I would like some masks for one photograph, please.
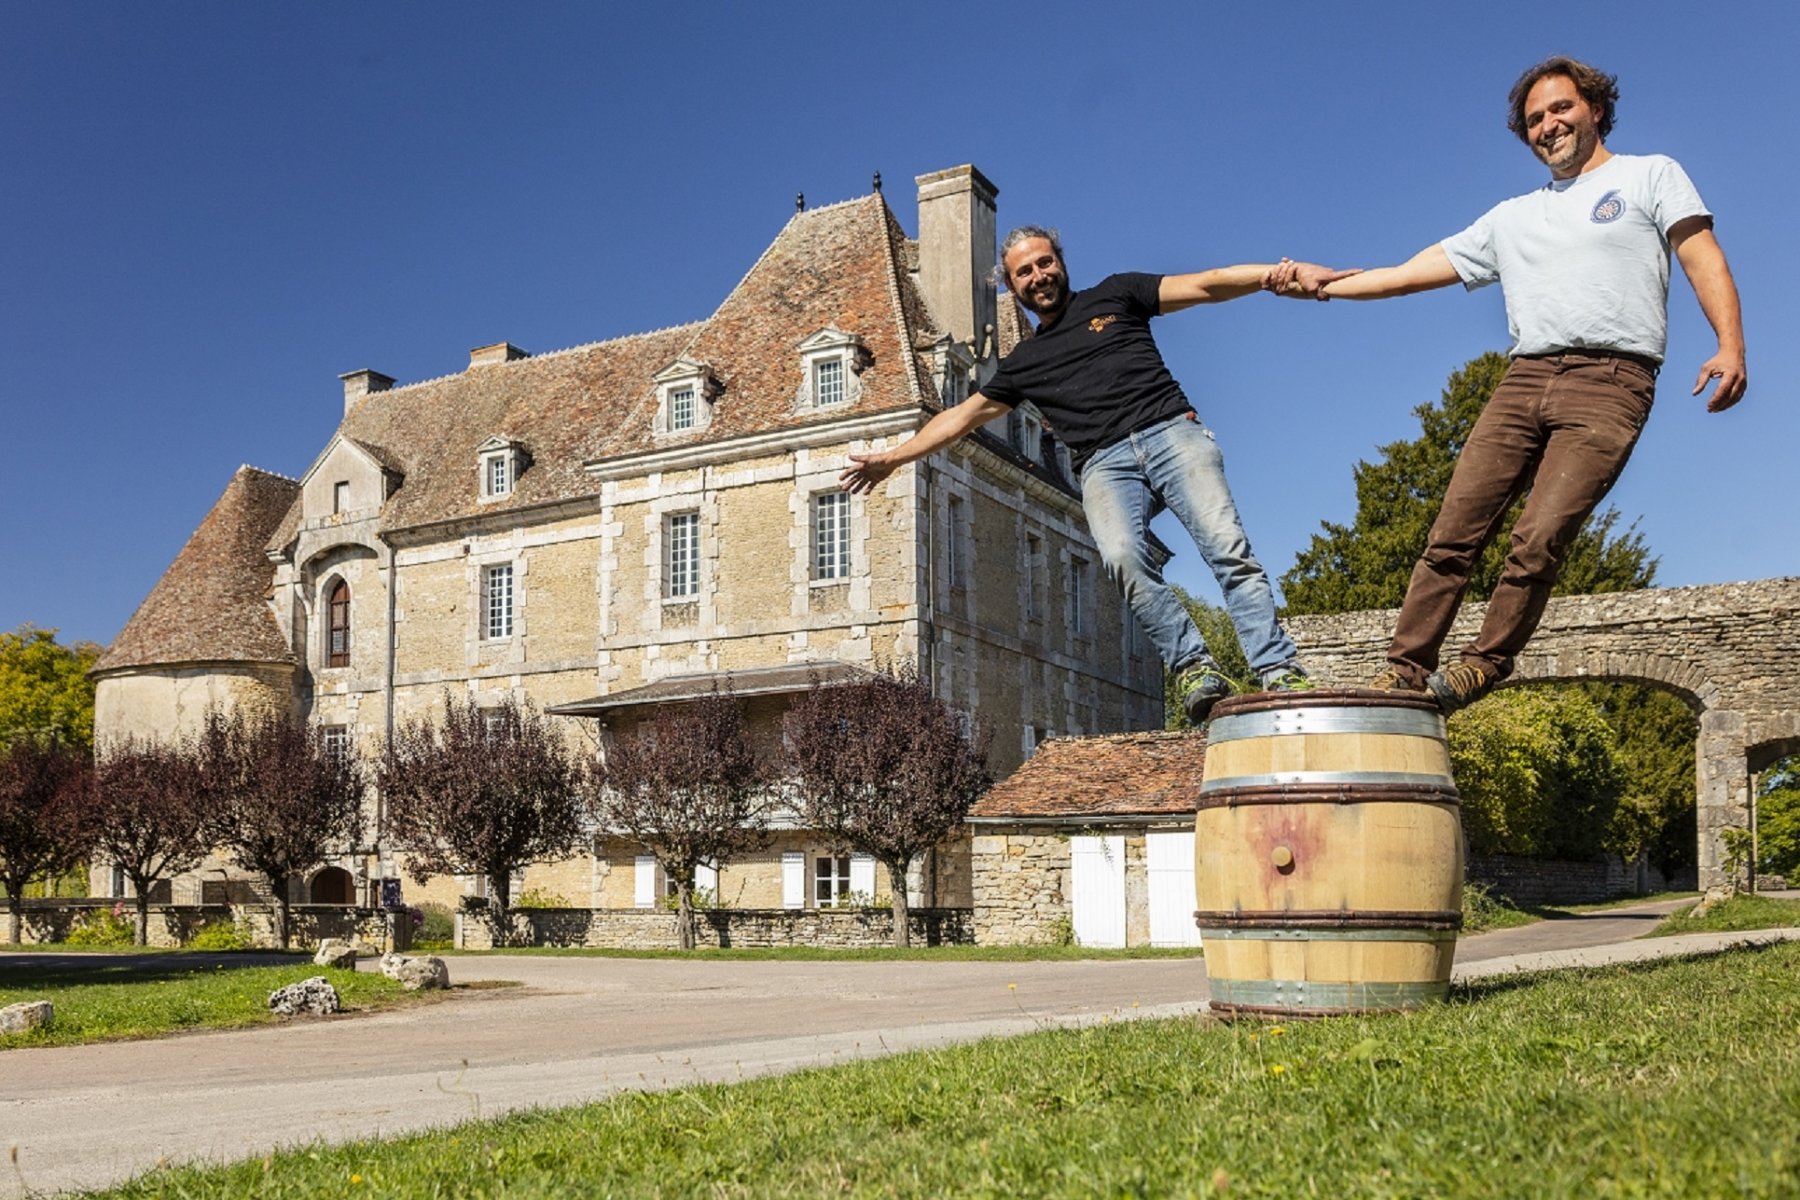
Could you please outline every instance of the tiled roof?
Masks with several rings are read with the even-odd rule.
[[[930,318],[903,261],[905,234],[879,194],[796,214],[709,319],[696,323],[522,359],[473,367],[459,374],[367,394],[353,403],[339,430],[405,480],[385,504],[378,526],[386,532],[593,495],[599,491],[584,464],[639,452],[709,442],[819,421],[816,411],[795,411],[794,397],[802,377],[798,343],[829,325],[858,335],[872,355],[857,402],[829,412],[832,419],[914,407],[930,394],[929,372],[910,342]],[[689,439],[652,436],[657,393],[652,376],[679,357],[703,363],[722,386],[710,425]],[[525,446],[532,462],[505,499],[477,503],[474,468],[479,444],[501,432]],[[283,524],[281,546],[299,525],[297,513]]]
[[[299,485],[295,481],[246,466],[238,468],[228,487],[156,585],[93,668],[94,673],[135,666],[209,662],[294,662],[266,600],[275,568],[263,549],[298,497]]]
[[[969,814],[972,821],[1192,815],[1196,810],[1204,756],[1204,737],[1198,733],[1157,731],[1047,740],[1018,770],[988,791]]]

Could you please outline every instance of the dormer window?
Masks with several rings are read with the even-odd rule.
[[[968,346],[945,334],[927,348],[930,357],[933,379],[942,407],[950,407],[962,403],[970,394],[970,381],[973,376],[975,361]]]
[[[829,325],[800,343],[801,381],[794,398],[797,410],[839,408],[855,403],[862,395],[861,373],[873,362],[872,357],[859,336]]]
[[[677,360],[654,376],[658,391],[658,405],[654,421],[654,433],[659,436],[690,434],[710,426],[715,401],[722,388],[706,364],[683,358]]]
[[[478,465],[480,484],[480,499],[485,502],[506,497],[514,491],[519,476],[528,464],[528,456],[520,443],[502,436],[487,438],[478,448]]]

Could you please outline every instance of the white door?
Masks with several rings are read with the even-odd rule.
[[[1193,918],[1195,908],[1194,833],[1190,831],[1148,832],[1146,840],[1150,938],[1152,946],[1200,946],[1200,939]]]
[[[1123,835],[1083,836],[1070,837],[1071,861],[1071,906],[1076,943],[1086,946],[1123,948],[1126,944],[1125,851]]]

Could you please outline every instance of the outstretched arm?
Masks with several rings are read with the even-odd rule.
[[[1459,281],[1459,277],[1441,245],[1436,243],[1402,264],[1363,271],[1351,277],[1329,282],[1320,288],[1319,298],[1365,300],[1381,299],[1444,287]]]
[[[868,493],[900,466],[929,454],[956,441],[986,422],[1007,414],[1009,407],[977,392],[961,403],[937,413],[909,439],[890,450],[869,454],[850,454],[852,465],[840,475],[840,486],[854,494]]]
[[[1694,216],[1676,223],[1669,231],[1670,242],[1718,340],[1718,351],[1701,366],[1692,394],[1699,395],[1711,378],[1720,381],[1705,405],[1709,412],[1723,411],[1741,400],[1748,386],[1741,312],[1738,293],[1725,256],[1711,229],[1710,217]]]
[[[1291,262],[1284,259],[1280,264],[1246,264],[1217,268],[1195,273],[1163,276],[1159,289],[1159,312],[1164,315],[1200,304],[1228,301],[1268,288],[1297,295],[1316,296],[1321,285],[1329,280],[1346,278],[1355,271],[1336,271],[1313,264]],[[1274,281],[1283,278],[1283,286],[1276,287]]]

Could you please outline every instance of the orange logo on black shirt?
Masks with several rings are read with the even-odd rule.
[[[1102,332],[1107,326],[1119,319],[1115,313],[1093,318],[1089,321],[1089,328],[1096,333]]]

